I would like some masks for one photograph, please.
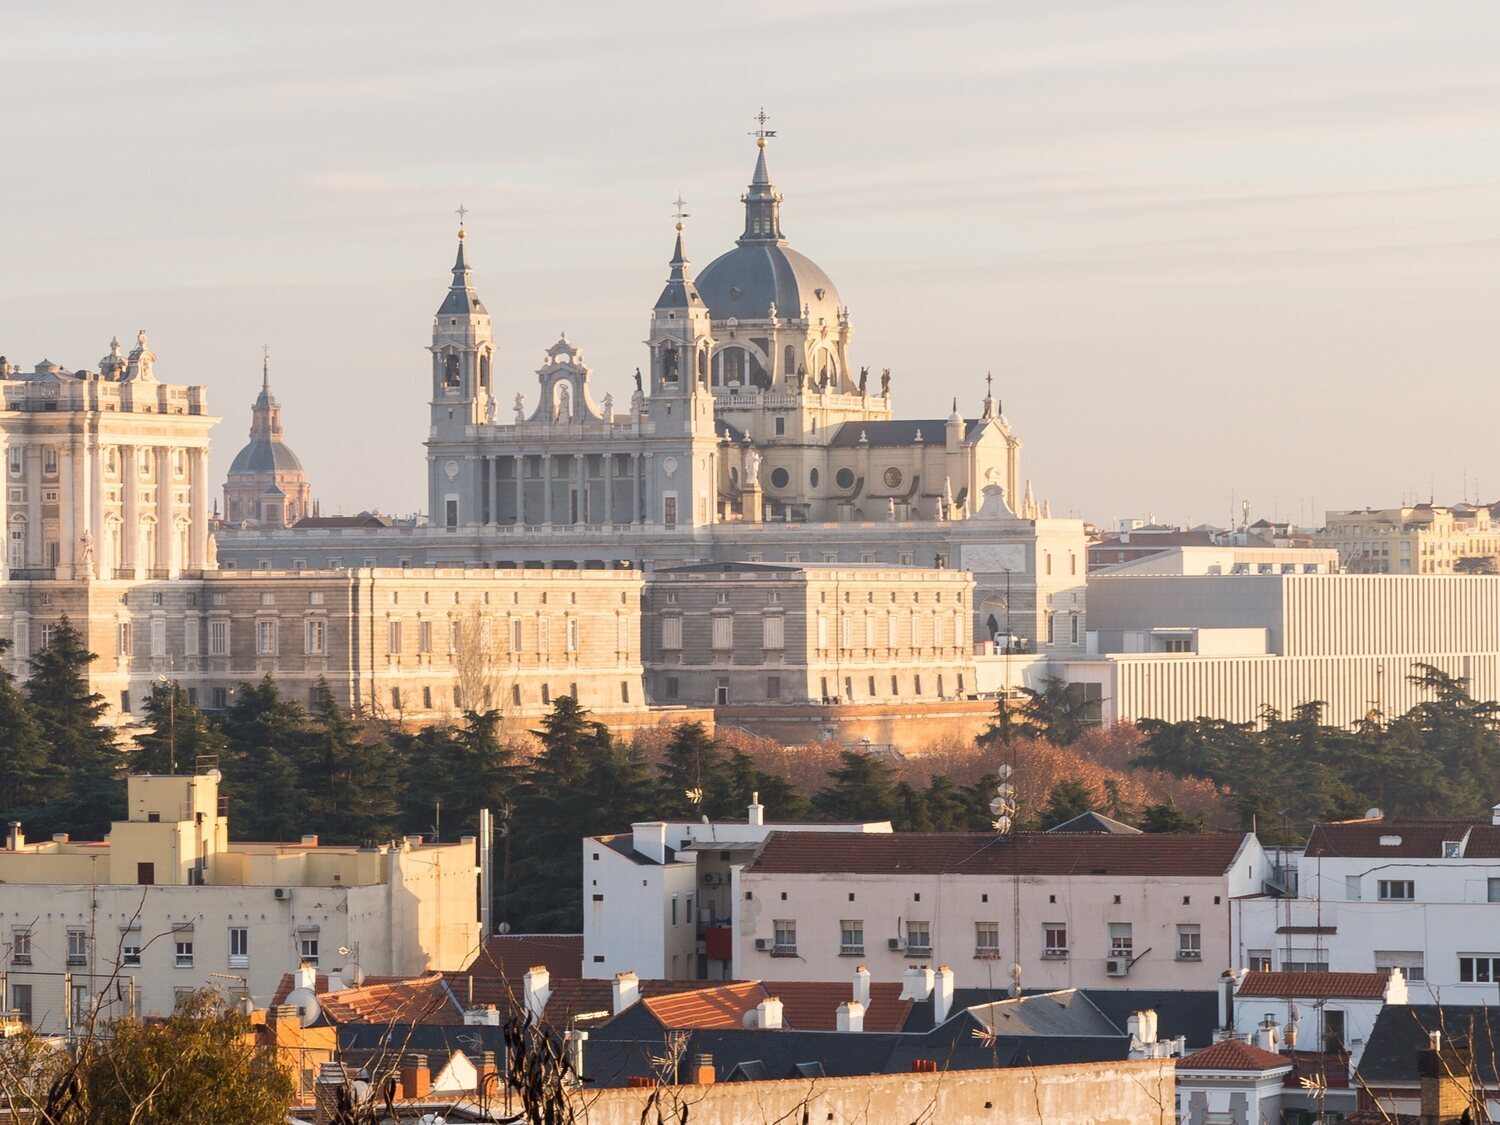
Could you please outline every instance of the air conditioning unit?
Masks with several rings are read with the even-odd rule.
[[[290,901],[292,897],[292,892],[291,888],[279,887],[274,889],[273,894],[274,899],[278,901]]]
[[[1106,958],[1106,975],[1116,977],[1123,977],[1128,974],[1130,963],[1129,958],[1121,956]]]
[[[755,941],[755,949],[758,951],[770,951],[773,946],[773,939],[767,938],[757,938]]]
[[[705,873],[702,878],[702,883],[707,886],[719,885],[723,880],[723,876],[713,873]]]
[[[900,951],[904,949],[905,944],[902,938],[896,937],[888,939],[888,949],[892,951]]]

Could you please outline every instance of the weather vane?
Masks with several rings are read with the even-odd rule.
[[[678,197],[673,201],[674,209],[673,217],[677,220],[678,229],[682,228],[682,222],[685,218],[690,217],[690,213],[685,210],[686,202],[679,193]]]
[[[776,131],[768,130],[764,127],[769,119],[763,107],[754,119],[758,124],[757,130],[751,132],[750,135],[754,136],[763,143],[765,139],[776,136]]]

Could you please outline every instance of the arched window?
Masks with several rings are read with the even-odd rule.
[[[668,345],[661,349],[661,368],[663,381],[669,383],[677,383],[679,378],[679,359],[677,347]]]
[[[488,391],[490,388],[491,374],[491,358],[490,354],[486,352],[480,356],[479,371],[479,381],[481,389]]]
[[[457,390],[461,384],[459,361],[458,356],[453,354],[449,354],[444,357],[444,366],[443,387],[448,390]]]
[[[784,377],[789,378],[795,375],[796,369],[796,362],[795,347],[789,343],[784,350],[784,369],[783,373]]]
[[[707,377],[708,363],[708,353],[706,348],[700,348],[698,352],[697,368],[698,376],[700,380],[706,381]]]

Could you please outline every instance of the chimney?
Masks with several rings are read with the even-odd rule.
[[[1232,1031],[1234,1026],[1233,1015],[1233,1006],[1237,983],[1235,975],[1232,970],[1225,970],[1219,979],[1218,1016],[1218,1025],[1220,1030],[1227,1031]]]
[[[866,965],[859,965],[854,972],[852,999],[866,1009],[870,1006],[871,986],[871,974]]]
[[[13,851],[18,851],[25,846],[25,839],[22,829],[22,821],[16,820],[9,822],[7,837],[7,849]]]
[[[1500,804],[1492,806],[1492,825],[1500,825]]]
[[[496,1005],[489,1004],[478,1007],[466,1009],[464,1013],[464,1023],[468,1026],[487,1026],[500,1027],[499,1011]]]
[[[301,837],[301,845],[305,847],[317,847],[319,838],[317,834],[303,834]]]
[[[343,980],[340,969],[331,969],[328,975],[327,982],[327,992],[333,992],[340,991],[350,986]]]
[[[857,1000],[842,1002],[837,1011],[837,1030],[841,1032],[863,1032],[864,1028],[865,1006]]]
[[[764,826],[764,806],[759,803],[758,791],[752,793],[752,801],[747,810],[747,821],[749,826]],[[1500,819],[1496,819],[1496,823],[1500,823]]]
[[[587,1031],[574,1028],[566,1032],[564,1037],[566,1054],[573,1072],[571,1084],[579,1084],[583,1082],[584,1068],[584,1043],[590,1035]]]
[[[953,970],[947,964],[939,966],[935,976],[934,1007],[934,1026],[939,1025],[946,1021],[951,1009],[954,995],[955,977]]]
[[[303,961],[299,966],[296,973],[296,987],[316,991],[316,980],[317,976],[316,967]]]
[[[1474,1088],[1471,1055],[1465,1050],[1441,1046],[1441,1032],[1431,1032],[1431,1048],[1418,1053],[1418,1069],[1420,1085],[1420,1104],[1418,1122],[1422,1125],[1458,1125],[1477,1104]]]
[[[612,1012],[617,1015],[635,1003],[640,997],[639,976],[634,972],[627,971],[615,974],[612,989]]]
[[[537,1021],[541,1019],[550,995],[550,971],[544,966],[532,966],[523,976],[523,1002],[524,1010]]]
[[[781,1029],[783,1025],[783,1004],[778,998],[770,997],[760,1002],[757,1007],[756,1026],[762,1029]]]
[[[404,1100],[411,1101],[425,1100],[431,1093],[431,1077],[426,1054],[415,1054],[404,1057],[400,1067],[400,1077],[401,1095]]]
[[[930,966],[908,966],[903,975],[903,990],[899,999],[909,999],[920,1002],[925,1000],[932,994],[934,985],[934,975]]]
[[[1279,1053],[1280,1043],[1280,1027],[1275,1018],[1273,1013],[1267,1013],[1257,1027],[1254,1045],[1263,1050],[1274,1053]]]
[[[696,1056],[692,1067],[690,1071],[688,1084],[707,1086],[715,1084],[716,1076],[714,1058],[712,1054],[701,1053]]]
[[[492,1051],[482,1052],[476,1076],[476,1092],[481,1099],[487,1096],[493,1096],[496,1090],[490,1087],[498,1081],[499,1072],[496,1053]]]
[[[69,842],[70,838],[69,833],[54,833],[52,836],[53,843],[58,844],[65,844]]]
[[[664,821],[636,823],[632,824],[634,850],[659,864],[666,862],[666,842],[667,826]]]

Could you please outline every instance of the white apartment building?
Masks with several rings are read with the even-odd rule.
[[[1267,704],[1285,714],[1305,702],[1323,701],[1326,722],[1347,726],[1375,710],[1400,715],[1426,697],[1408,678],[1416,663],[1428,663],[1467,680],[1476,698],[1500,698],[1500,577],[1279,573],[1178,575],[1096,574],[1088,582],[1089,625],[1087,657],[1052,657],[1051,668],[1100,701],[1100,717],[1105,724],[1144,718],[1179,721],[1205,716],[1253,723]]]
[[[0,1010],[14,1011],[44,1034],[77,1029],[93,1012],[106,1019],[133,1011],[143,1015],[167,1014],[184,994],[212,983],[267,1006],[285,972],[302,964],[384,975],[416,975],[431,968],[467,965],[480,943],[475,839],[444,845],[425,845],[416,837],[376,847],[321,847],[313,835],[293,844],[230,843],[215,771],[193,776],[138,776],[128,779],[128,820],[115,822],[104,842],[77,842],[60,835],[46,842],[26,843],[21,825],[12,822],[0,863]]]
[[[626,971],[648,979],[730,979],[737,920],[734,880],[739,869],[750,860],[772,832],[792,830],[808,834],[892,833],[891,822],[843,823],[765,822],[764,807],[756,801],[749,806],[746,820],[655,821],[632,824],[632,832],[583,839],[584,978],[609,978]]]
[[[1236,903],[1237,965],[1254,969],[1342,973],[1403,971],[1414,1003],[1483,1004],[1500,1000],[1500,811],[1498,807],[1491,823],[1386,820],[1378,817],[1316,826],[1303,853],[1296,857],[1296,895],[1278,900],[1248,899]]]
[[[1235,946],[1235,902],[1265,893],[1270,863],[1254,835],[1131,835],[1040,833],[1008,838],[986,833],[816,833],[773,832],[751,862],[733,874],[734,977],[827,980],[846,976],[849,957],[868,965],[874,980],[898,981],[910,963],[949,964],[959,987],[1004,987],[1012,982],[1012,964],[1020,964],[1022,986],[1030,990],[1117,986],[1150,989],[1213,989]]]

